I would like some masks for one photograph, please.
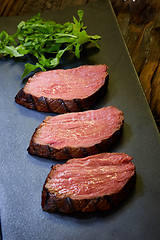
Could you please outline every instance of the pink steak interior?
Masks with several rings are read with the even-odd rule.
[[[61,115],[54,117],[47,117],[39,127],[34,136],[34,141],[38,144],[44,145],[48,145],[54,148],[59,149],[66,147],[89,147],[99,143],[105,139],[107,139],[111,136],[118,130],[119,130],[123,122],[123,112],[112,106],[108,106],[110,107],[106,107],[96,110],[92,110],[83,112],[75,113],[69,113]]]
[[[86,65],[79,67],[65,70],[61,69],[42,72],[36,74],[31,78],[28,81],[24,88],[25,92],[37,97],[43,96],[48,98],[68,100],[77,99],[77,98],[82,99],[86,98],[91,95],[95,93],[104,84],[107,73],[106,71],[108,66],[104,65]]]
[[[88,199],[102,196],[107,195],[111,195],[119,192],[134,174],[135,170],[134,164],[131,162],[132,158],[126,154],[122,153],[103,153],[101,154],[93,155],[85,158],[69,160],[66,164],[60,165],[56,165],[56,167],[52,169],[49,177],[47,182],[45,186],[50,192],[60,197],[69,197],[73,199]]]

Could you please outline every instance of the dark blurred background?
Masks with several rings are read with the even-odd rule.
[[[136,70],[145,93],[147,99],[159,129],[160,131],[160,16],[159,12],[160,8],[160,0],[110,0],[116,15],[121,31],[127,46]],[[12,16],[28,14],[34,14],[38,12],[42,12],[45,10],[58,9],[63,8],[68,5],[74,5],[83,6],[88,4],[91,2],[102,1],[100,0],[32,0],[0,0],[0,16]]]

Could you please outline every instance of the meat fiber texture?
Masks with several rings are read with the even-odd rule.
[[[124,153],[102,153],[100,154],[94,155],[84,158],[72,159],[61,165],[59,164],[53,166],[46,180],[43,188],[42,197],[42,207],[44,211],[53,212],[57,211],[66,213],[79,212],[88,212],[109,210],[113,208],[118,206],[120,202],[128,196],[129,192],[133,186],[135,173],[135,167],[131,160],[133,158]]]
[[[15,98],[16,102],[30,109],[34,109],[38,111],[47,112],[63,113],[70,112],[74,112],[86,110],[94,103],[99,96],[103,94],[105,87],[107,83],[107,78],[108,74],[106,65],[85,65],[79,67],[65,70],[63,69],[54,70],[43,72],[36,73],[33,77],[29,78],[28,82],[26,84],[18,93]]]
[[[45,118],[45,120],[39,126],[35,131],[31,139],[28,151],[31,154],[36,155],[47,158],[60,159],[68,159],[72,158],[83,157],[107,151],[111,144],[115,141],[119,134],[124,121],[123,112],[113,106],[109,106],[96,110],[91,110],[83,112],[73,113],[68,113],[61,115],[53,117],[50,116]]]

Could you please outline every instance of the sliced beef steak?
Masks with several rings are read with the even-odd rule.
[[[99,153],[104,152],[108,149],[110,145],[115,139],[119,134],[124,119],[122,111],[118,110],[116,107],[110,106],[96,110],[92,110],[83,112],[73,113],[68,113],[61,115],[53,117],[47,117],[39,126],[35,131],[33,135],[28,149],[29,153],[43,157],[57,159],[69,159],[75,157],[84,157],[90,155]]]
[[[72,159],[61,165],[59,164],[53,166],[46,180],[43,188],[42,197],[42,206],[43,210],[50,212],[60,211],[61,212],[68,213],[80,211],[83,212],[90,212],[98,210],[109,210],[114,207],[118,205],[127,195],[128,191],[133,183],[131,180],[135,173],[135,168],[133,163],[131,162],[132,158],[126,154],[122,153],[103,153],[94,155],[84,158]]]
[[[35,109],[39,111],[46,112],[64,113],[69,112],[75,112],[89,109],[90,106],[94,103],[98,96],[102,93],[105,88],[107,84],[107,78],[108,74],[106,65],[87,65],[65,70],[64,69],[54,70],[43,72],[36,73],[34,76],[30,78],[24,88],[19,91],[14,100],[19,104],[31,109]]]

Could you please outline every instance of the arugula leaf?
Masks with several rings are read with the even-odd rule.
[[[5,46],[3,50],[4,54],[6,55],[10,55],[10,57],[20,57],[24,55],[23,53],[19,53],[18,49],[13,46]]]
[[[77,43],[75,47],[75,56],[78,58],[80,58],[80,43]]]
[[[80,23],[82,21],[84,13],[83,10],[78,10],[77,12],[79,19]]]
[[[36,65],[30,64],[31,63],[27,63],[26,62],[24,71],[21,77],[22,80],[32,72],[38,69],[39,67],[42,71],[46,71],[46,69],[41,65],[37,63]]]
[[[90,43],[94,44],[98,49],[99,47],[98,42],[101,37],[98,35],[88,35],[86,30],[87,28],[83,22],[83,17],[84,13],[82,9],[77,11],[78,18],[73,16],[73,22],[67,22],[63,24],[56,23],[55,21],[46,21],[40,17],[40,13],[32,17],[26,21],[21,21],[17,27],[17,31],[13,35],[9,35],[5,30],[0,33],[0,53],[4,56],[8,55],[11,57],[21,57],[27,54],[30,54],[34,56],[36,60],[35,64],[31,64],[29,63],[25,64],[25,68],[22,75],[22,79],[28,75],[32,72],[39,70],[46,71],[47,69],[51,69],[55,67],[59,64],[63,54],[68,51],[75,55],[78,58],[80,58],[80,54],[82,50],[85,43]]]

